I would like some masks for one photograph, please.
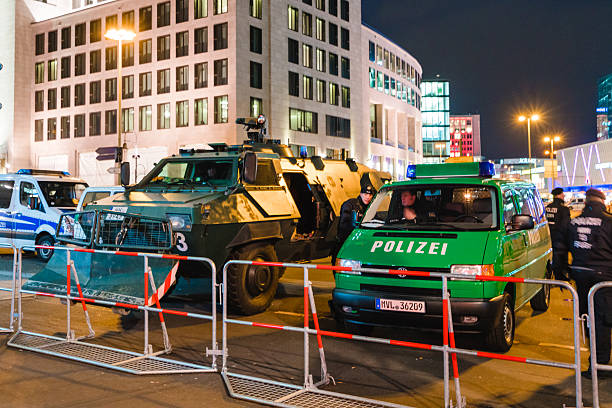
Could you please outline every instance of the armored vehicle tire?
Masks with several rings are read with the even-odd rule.
[[[41,260],[45,262],[49,261],[53,254],[53,249],[45,248],[36,248],[35,252],[36,252],[37,257]],[[47,246],[54,246],[54,240],[52,236],[46,234],[39,237],[36,241],[36,245]]]
[[[276,292],[281,268],[257,265],[232,265],[228,270],[228,301],[234,311],[247,315],[251,315],[265,311],[271,303]],[[236,249],[230,256],[231,259],[236,259],[265,262],[278,262],[277,256],[273,246],[265,243],[252,243]]]
[[[550,296],[551,286],[548,284],[543,284],[539,292],[535,296],[530,299],[530,305],[534,311],[544,312],[548,310],[550,303]],[[545,276],[545,279],[550,279],[551,276],[550,267],[549,267]]]
[[[515,317],[512,296],[506,292],[503,295],[503,311],[499,323],[492,327],[486,335],[485,343],[488,348],[494,351],[501,352],[505,352],[509,350],[513,343],[515,331]]]

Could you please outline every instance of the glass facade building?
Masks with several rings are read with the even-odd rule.
[[[612,74],[609,74],[599,79],[598,84],[598,97],[596,110],[597,120],[597,140],[612,139]]]
[[[449,81],[445,80],[423,80],[421,84],[421,99],[423,155],[423,163],[438,163],[449,157],[450,149],[450,104]]]

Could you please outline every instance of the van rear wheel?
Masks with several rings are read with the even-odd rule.
[[[511,347],[513,343],[515,331],[515,318],[513,304],[511,295],[506,292],[503,295],[503,308],[502,315],[498,322],[487,334],[485,341],[487,347],[493,351],[504,352],[508,351]]]
[[[548,310],[550,304],[551,286],[548,284],[543,284],[540,290],[535,296],[530,299],[530,304],[533,310],[540,312],[544,312]],[[550,279],[552,275],[550,268],[548,265],[546,274],[544,279]]]
[[[53,249],[49,248],[36,248],[35,252],[36,252],[37,257],[41,260],[45,262],[49,261],[53,254]],[[48,235],[43,235],[36,240],[36,244],[41,246],[50,247],[54,245],[54,240],[52,236]]]

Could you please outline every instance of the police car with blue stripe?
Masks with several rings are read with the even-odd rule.
[[[21,169],[17,173],[0,175],[0,243],[22,247],[34,244],[48,246],[53,245],[55,232],[60,216],[63,212],[75,210],[82,192],[88,186],[83,180],[71,177],[68,172],[47,170]],[[38,248],[36,252],[39,258],[45,261],[49,260],[54,252],[50,249]]]

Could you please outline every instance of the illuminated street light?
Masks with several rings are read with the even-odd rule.
[[[121,106],[122,98],[122,78],[121,74],[122,66],[122,41],[130,42],[135,38],[136,33],[132,31],[124,29],[118,29],[112,28],[107,31],[104,36],[106,39],[118,41],[118,61],[117,82],[118,104],[118,149],[122,149],[123,146],[121,134],[122,126],[122,110]],[[115,164],[116,169],[115,180],[116,184],[120,185],[120,173],[121,163],[116,161]]]
[[[554,187],[555,178],[556,174],[556,164],[554,161],[554,155],[557,153],[554,148],[554,143],[556,142],[560,142],[561,138],[558,136],[550,137],[546,136],[543,140],[546,144],[550,142],[550,150],[546,150],[545,153],[546,155],[550,155],[551,162],[553,167],[554,167],[553,174],[553,178],[552,182]]]
[[[528,158],[529,174],[529,178],[531,182],[532,180],[532,176],[531,153],[531,146],[530,127],[531,121],[536,121],[540,119],[540,115],[538,114],[531,114],[531,115],[527,117],[523,115],[518,116],[518,121],[521,122],[527,121],[528,148]]]

